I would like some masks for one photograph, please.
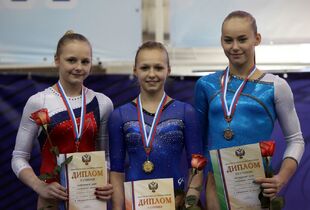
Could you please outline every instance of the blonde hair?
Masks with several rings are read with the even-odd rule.
[[[135,62],[134,67],[136,67],[138,58],[138,56],[141,50],[142,50],[149,49],[147,50],[157,49],[161,50],[166,54],[167,58],[167,65],[169,69],[170,67],[170,65],[168,52],[164,45],[162,43],[154,41],[147,41],[143,43],[138,49],[135,56]]]
[[[76,33],[72,30],[68,30],[60,39],[58,42],[55,55],[56,56],[58,57],[61,53],[61,51],[64,45],[68,42],[73,41],[75,40],[84,42],[88,43],[91,49],[92,49],[92,47],[90,43],[86,37],[81,34],[77,33]]]

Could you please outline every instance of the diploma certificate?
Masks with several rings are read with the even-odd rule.
[[[250,144],[210,151],[212,165],[216,184],[216,188],[221,208],[226,210],[261,210],[259,197],[260,189],[260,185],[253,183],[254,179],[260,177],[265,177],[264,168],[259,143],[254,144]]]
[[[92,209],[100,209],[102,210],[107,209],[106,202],[96,199],[95,193],[95,188],[103,186],[107,184],[107,170],[104,151],[97,151],[93,152],[80,152],[76,153],[60,154],[57,160],[59,166],[63,162],[72,155],[72,161],[68,164],[63,166],[60,175],[60,180],[61,184],[67,188],[69,195],[69,201],[65,203],[63,202],[60,208],[63,209],[73,210]]]
[[[164,179],[154,179],[137,181],[127,182],[124,183],[125,193],[125,202],[126,210],[148,210],[152,209],[167,210],[175,209],[175,202],[173,182],[173,178],[166,178]]]

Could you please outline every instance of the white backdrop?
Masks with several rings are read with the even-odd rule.
[[[0,0],[0,64],[52,64],[57,42],[68,29],[71,29],[86,36],[92,42],[94,62],[102,61],[127,60],[133,60],[134,54],[142,39],[141,30],[141,0],[135,0],[126,1],[120,0],[50,0],[26,0],[22,1],[14,0]]]
[[[310,26],[309,22],[310,18],[310,0],[170,0],[170,23],[171,43],[172,47],[199,47],[220,46],[220,35],[221,25],[223,20],[227,14],[234,10],[245,10],[251,13],[256,19],[258,27],[258,31],[262,34],[262,44],[287,44],[310,43]]]

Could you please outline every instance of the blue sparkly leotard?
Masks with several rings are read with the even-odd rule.
[[[224,118],[224,116],[221,99],[221,79],[224,71],[222,71],[202,77],[197,81],[195,91],[195,102],[197,111],[198,111],[200,120],[205,131],[203,135],[204,141],[205,155],[207,156],[209,150],[229,147],[246,144],[255,143],[265,140],[269,140],[274,127],[275,120],[278,119],[287,142],[287,148],[283,157],[293,157],[298,163],[303,153],[304,143],[300,128],[299,121],[295,110],[293,96],[291,90],[286,81],[272,74],[263,74],[258,80],[249,80],[245,86],[238,101],[233,118],[229,126],[235,134],[231,140],[226,140],[223,134],[228,125]],[[231,104],[232,98],[243,79],[235,76],[230,76],[227,91],[227,103],[229,108]]]
[[[185,147],[188,164],[190,165],[191,158],[191,154],[202,154],[202,139],[200,133],[198,118],[195,109],[190,105],[176,100],[172,100],[164,106],[156,131],[155,138],[152,145],[152,149],[150,153],[149,160],[153,162],[155,167],[153,171],[149,175],[143,171],[142,166],[147,157],[142,142],[137,114],[136,104],[132,103],[128,103],[114,110],[109,120],[109,145],[110,151],[111,171],[120,172],[125,172],[125,180],[130,181],[160,178],[174,178],[174,189],[184,189],[185,175],[181,167],[181,163],[183,151]],[[154,115],[143,110],[144,120],[145,120],[147,133],[149,133],[150,128]],[[128,163],[125,164],[126,152],[128,156]]]

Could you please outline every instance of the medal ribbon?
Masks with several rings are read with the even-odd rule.
[[[248,75],[240,85],[233,96],[230,107],[228,108],[226,96],[227,94],[228,82],[229,78],[229,74],[230,70],[229,67],[227,67],[223,75],[223,81],[221,85],[221,90],[222,94],[221,95],[222,107],[224,112],[224,116],[226,121],[229,122],[231,121],[235,111],[237,103],[242,92],[248,80],[254,73],[256,69],[256,68],[255,64],[251,69],[249,74]]]
[[[69,116],[71,120],[73,125],[74,135],[76,147],[76,151],[78,151],[78,149],[84,125],[85,115],[86,111],[85,109],[86,105],[86,101],[85,92],[84,88],[82,86],[82,96],[81,105],[80,124],[78,129],[77,121],[75,115],[63,88],[60,82],[61,81],[58,81],[57,86],[58,90],[65,105]]]
[[[157,108],[152,124],[149,134],[150,135],[147,135],[145,122],[144,119],[143,112],[143,108],[141,102],[141,94],[137,99],[137,106],[138,118],[141,136],[142,136],[142,141],[146,152],[148,156],[152,147],[152,143],[153,143],[155,137],[156,129],[158,123],[164,106],[166,102],[167,98],[166,94],[164,93],[160,102]]]

